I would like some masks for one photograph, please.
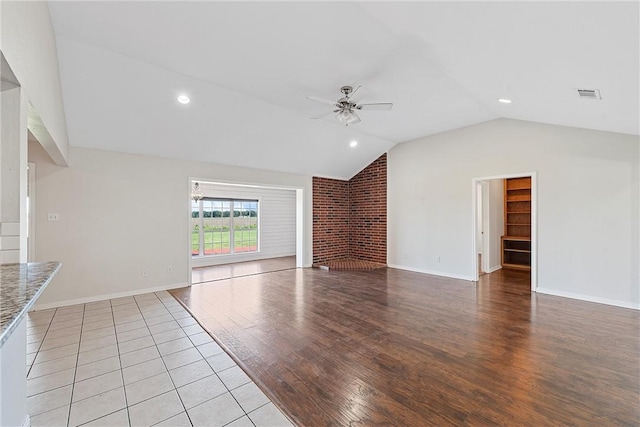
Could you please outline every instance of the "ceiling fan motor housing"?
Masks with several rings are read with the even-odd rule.
[[[343,94],[347,97],[352,93],[353,89],[353,87],[351,86],[344,86],[340,89]]]
[[[356,104],[352,102],[345,98],[342,99],[341,99],[337,102],[337,106],[341,109],[352,109],[356,108]]]

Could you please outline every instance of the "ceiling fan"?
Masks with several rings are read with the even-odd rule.
[[[358,104],[350,100],[361,86],[359,86],[354,90],[352,86],[344,86],[339,89],[343,93],[343,97],[336,101],[333,101],[315,96],[308,96],[307,99],[331,105],[335,107],[333,110],[310,117],[313,119],[319,119],[334,113],[339,121],[347,126],[360,122],[361,120],[355,110],[389,110],[393,107],[393,103],[376,103]]]

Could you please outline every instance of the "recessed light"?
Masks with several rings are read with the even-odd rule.
[[[184,94],[177,96],[177,101],[182,104],[187,104],[190,102],[190,98],[186,95]]]
[[[354,140],[352,140],[349,145],[351,146],[349,147],[353,147],[352,148],[357,146],[358,144],[358,142]]]
[[[503,98],[499,98],[498,101],[498,102],[506,104],[508,104],[512,103],[512,100]]]

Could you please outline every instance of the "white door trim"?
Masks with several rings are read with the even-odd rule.
[[[473,214],[472,253],[472,271],[470,276],[477,282],[479,280],[478,263],[478,258],[476,248],[476,238],[478,225],[476,212],[477,208],[477,186],[481,181],[525,177],[531,177],[531,291],[535,292],[537,288],[537,273],[538,269],[537,244],[537,172],[527,172],[472,178],[472,203],[471,205]]]
[[[28,187],[27,196],[29,201],[28,204],[28,219],[27,261],[30,262],[35,262],[35,211],[36,191],[35,187],[36,175],[36,163],[28,162]]]
[[[304,189],[298,188],[294,191],[296,191],[296,268],[304,268]]]
[[[489,273],[491,267],[489,261],[490,261],[489,252],[490,251],[489,247],[491,239],[488,233],[490,216],[489,205],[489,187],[486,181],[480,181],[479,183],[482,188],[482,219],[483,223],[482,228],[483,232],[482,251],[482,271],[485,273]]]

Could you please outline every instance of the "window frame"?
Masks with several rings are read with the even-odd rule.
[[[208,257],[214,257],[235,255],[260,253],[260,234],[261,200],[258,198],[233,198],[211,197],[204,197],[197,202],[198,208],[198,239],[199,245],[198,250],[198,254],[193,254],[193,246],[191,250],[191,258],[194,259]],[[229,202],[229,253],[217,253],[205,254],[204,205],[205,201]],[[236,209],[234,202],[242,203],[249,202],[256,204],[256,235],[255,242],[256,250],[235,251],[235,226],[234,221],[235,217],[234,213]],[[195,212],[193,204],[191,212]],[[193,224],[190,231],[193,233]]]

